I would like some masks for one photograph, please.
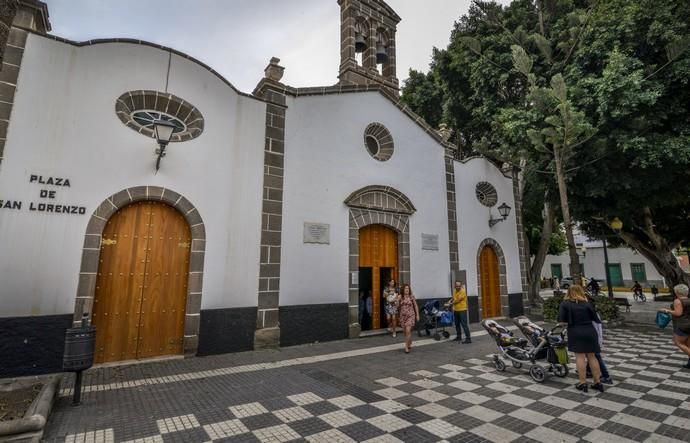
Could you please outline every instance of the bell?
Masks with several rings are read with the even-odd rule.
[[[367,46],[366,41],[366,39],[363,34],[362,34],[358,32],[355,37],[355,49],[356,53],[361,53],[365,51]]]
[[[377,44],[376,59],[376,63],[379,64],[383,64],[387,62],[388,60],[388,55],[386,51],[386,47],[381,44]]]

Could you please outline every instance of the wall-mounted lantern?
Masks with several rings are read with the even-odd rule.
[[[494,219],[490,212],[490,215],[489,226],[492,227],[498,223],[502,221],[506,220],[509,215],[512,208],[509,206],[504,202],[497,208],[499,213],[502,218],[500,218]]]
[[[169,142],[176,127],[174,124],[169,121],[165,120],[157,120],[153,123],[155,136],[159,147],[154,151],[157,155],[156,167],[156,171],[158,171],[160,167],[160,163],[161,159],[166,155],[165,150]]]

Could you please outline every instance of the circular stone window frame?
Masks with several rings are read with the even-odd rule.
[[[183,99],[172,94],[153,90],[138,90],[126,92],[117,99],[115,105],[115,112],[121,122],[131,129],[145,136],[155,139],[155,133],[153,128],[142,125],[134,119],[133,115],[138,112],[156,112],[179,121],[184,125],[184,130],[173,133],[170,142],[182,142],[194,139],[202,134],[204,129],[204,119],[202,114],[195,106]]]
[[[382,162],[390,159],[394,152],[394,141],[390,132],[382,123],[375,122],[368,125],[365,130],[363,135],[364,141],[364,146],[367,152],[375,159]],[[373,143],[376,143],[376,152],[373,152]]]
[[[478,183],[475,187],[475,194],[478,201],[483,205],[490,208],[496,205],[498,201],[498,197],[496,189],[491,183],[484,181]]]

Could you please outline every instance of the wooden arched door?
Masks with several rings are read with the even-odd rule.
[[[183,353],[184,326],[191,238],[190,229],[184,217],[172,207],[160,202],[138,202],[130,205],[116,212],[107,223],[103,233],[92,317],[92,321],[97,330],[95,362],[99,363],[145,358]]]
[[[398,261],[397,232],[382,225],[369,225],[359,230],[359,267],[371,272],[372,310],[372,329],[377,329],[381,327],[381,311],[382,307],[381,298],[386,282],[381,280],[393,278],[397,281]]]
[[[489,246],[485,246],[480,253],[480,273],[481,287],[482,311],[482,317],[485,318],[497,317],[501,315],[500,291],[499,270],[498,258],[494,249]]]

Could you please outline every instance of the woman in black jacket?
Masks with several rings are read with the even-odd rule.
[[[575,386],[579,390],[587,393],[588,387],[586,380],[586,370],[587,364],[591,368],[594,384],[591,385],[593,389],[603,392],[604,387],[600,379],[600,368],[595,354],[601,352],[596,330],[592,322],[601,322],[592,305],[588,300],[582,287],[578,285],[573,285],[568,288],[566,296],[559,308],[559,322],[567,324],[568,349],[575,354],[579,383]]]

